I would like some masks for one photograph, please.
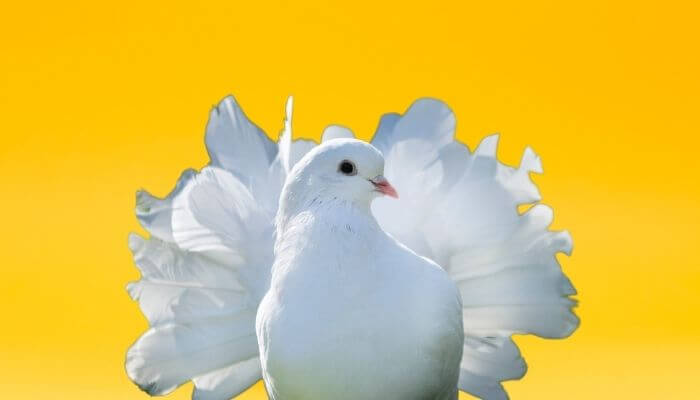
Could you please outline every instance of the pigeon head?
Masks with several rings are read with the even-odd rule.
[[[383,175],[384,171],[384,159],[381,153],[373,146],[365,142],[354,139],[343,138],[329,140],[311,150],[294,166],[287,179],[283,193],[283,201],[296,202],[298,206],[309,206],[313,204],[332,201],[343,202],[361,205],[368,205],[375,198],[382,195],[398,197],[397,193]]]

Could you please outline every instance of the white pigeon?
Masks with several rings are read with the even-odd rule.
[[[539,202],[539,194],[528,173],[541,171],[539,159],[528,147],[518,168],[507,167],[496,160],[497,135],[486,137],[473,153],[454,139],[455,118],[451,110],[437,99],[419,99],[403,114],[383,115],[371,145],[355,140],[349,129],[335,125],[325,129],[320,146],[305,140],[291,140],[292,101],[288,99],[285,126],[276,145],[246,117],[234,99],[228,96],[211,112],[205,139],[212,163],[200,171],[185,170],[170,195],[160,200],[142,190],[137,193],[136,216],[152,237],[129,236],[129,245],[143,277],[127,287],[132,298],[138,300],[151,328],[127,351],[126,374],[150,395],[164,395],[192,379],[194,400],[230,400],[263,377],[271,399],[456,399],[458,389],[487,400],[508,398],[500,382],[523,377],[527,367],[510,335],[531,334],[549,338],[568,337],[580,324],[573,311],[575,290],[554,257],[559,252],[570,253],[572,245],[569,233],[548,231],[553,211],[540,203],[519,214],[516,206]]]
[[[457,385],[464,341],[461,298],[456,285],[442,268],[397,242],[383,231],[370,212],[370,202],[380,194],[396,197],[396,192],[384,177],[384,158],[375,147],[355,139],[333,139],[311,150],[293,168],[282,191],[277,218],[277,236],[271,286],[258,309],[257,332],[263,375],[271,399],[420,399],[451,400],[457,398]]]

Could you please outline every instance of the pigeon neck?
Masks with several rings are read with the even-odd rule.
[[[287,224],[299,214],[307,212],[324,219],[330,216],[352,215],[359,216],[366,216],[370,220],[375,222],[370,210],[370,199],[350,200],[341,197],[334,193],[322,190],[310,191],[307,186],[299,182],[292,182],[285,186],[281,195],[276,224],[278,232],[286,229]]]

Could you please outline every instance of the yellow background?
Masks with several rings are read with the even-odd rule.
[[[700,79],[698,10],[688,2],[514,2],[355,2],[351,5],[285,2],[226,1],[184,5],[170,2],[12,2],[0,6],[0,239],[2,254],[0,285],[0,392],[5,399],[145,399],[123,371],[124,352],[147,325],[123,287],[138,276],[125,242],[128,231],[141,231],[133,214],[134,193],[140,186],[164,196],[186,166],[202,167],[207,161],[202,137],[209,108],[227,93],[234,93],[250,117],[275,138],[281,127],[285,96],[296,95],[295,135],[317,138],[326,123],[345,123],[365,139],[371,135],[382,112],[403,111],[417,96],[435,96],[448,102],[458,117],[458,136],[472,148],[484,135],[501,131],[500,157],[515,165],[524,147],[531,144],[543,159],[545,174],[535,178],[546,202],[555,208],[555,228],[569,228],[576,244],[572,258],[563,258],[565,269],[579,290],[581,329],[566,341],[518,338],[531,369],[524,380],[505,384],[514,399],[611,398],[693,398],[700,394],[696,386],[700,373],[700,281],[697,226],[700,221],[698,148]],[[189,399],[190,385],[169,396],[173,399]],[[242,398],[263,398],[260,384]]]

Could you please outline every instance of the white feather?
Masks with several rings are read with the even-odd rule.
[[[261,376],[260,359],[256,356],[247,360],[226,367],[195,378],[193,380],[195,387],[192,398],[195,400],[213,400],[230,399],[241,393],[258,381]]]
[[[205,141],[212,165],[223,168],[235,173],[241,177],[264,180],[267,168],[276,155],[276,148],[260,128],[250,121],[232,96],[227,96],[218,105],[211,110],[206,129]]]
[[[194,324],[177,323],[161,325],[150,329],[128,350],[126,362],[127,375],[143,390],[152,395],[166,394],[195,377],[248,359],[257,355],[256,347],[257,341],[254,330],[255,312],[249,311],[225,318],[217,318]]]
[[[287,100],[285,111],[284,129],[280,135],[278,146],[279,146],[279,152],[278,154],[279,162],[282,166],[286,177],[296,163],[310,150],[317,144],[313,141],[301,139],[292,140],[292,128],[293,106],[293,97],[290,96]],[[280,189],[284,181],[281,181],[278,188]]]
[[[174,240],[180,248],[205,254],[225,264],[234,265],[255,265],[259,260],[271,263],[273,234],[272,222],[273,217],[234,175],[225,170],[210,166],[203,169],[182,191],[173,201],[172,227]],[[241,273],[248,272],[242,269]],[[256,280],[257,276],[250,278]]]
[[[247,289],[242,286],[228,267],[217,263],[199,254],[179,249],[175,245],[155,239],[145,240],[138,235],[132,234],[129,239],[129,245],[134,255],[134,260],[142,275],[141,280],[128,284],[128,290],[132,298],[139,301],[143,312],[152,327],[174,322],[193,322],[200,319],[236,313],[246,309],[255,309],[256,304],[250,304],[250,295]]]
[[[169,242],[174,242],[171,225],[172,213],[172,201],[182,190],[192,178],[196,175],[196,171],[187,168],[181,175],[176,184],[174,189],[163,199],[154,196],[144,190],[137,191],[136,196],[136,215],[141,225],[153,236]]]

